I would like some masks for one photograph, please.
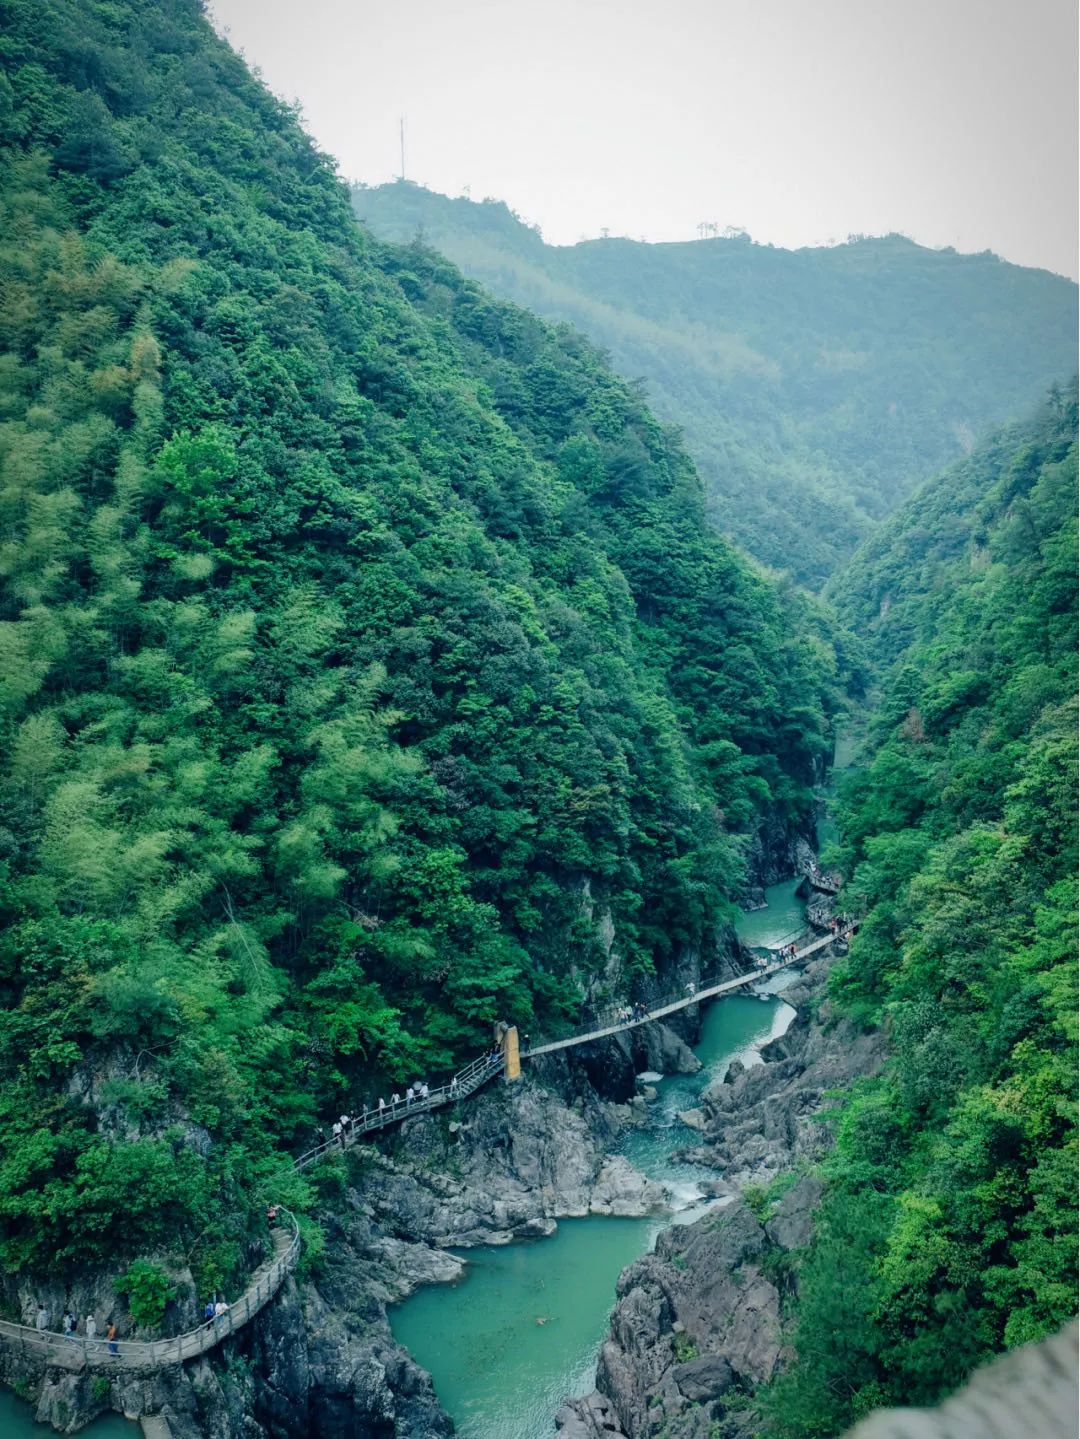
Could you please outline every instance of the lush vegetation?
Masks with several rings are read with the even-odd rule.
[[[1076,393],[1052,398],[1034,421],[997,435],[895,517],[836,584],[838,602],[853,622],[876,637],[888,668],[865,762],[845,785],[840,812],[851,900],[867,914],[848,959],[831,976],[831,995],[841,1013],[887,1028],[893,1056],[881,1077],[863,1083],[837,1109],[837,1144],[812,1246],[799,1272],[794,1341],[799,1359],[768,1395],[766,1432],[798,1439],[837,1434],[875,1404],[934,1402],[992,1354],[1057,1329],[1076,1309],[1076,563]]]
[[[353,192],[357,214],[380,236],[405,242],[417,234],[496,292],[549,317],[571,322],[608,350],[624,375],[642,378],[659,415],[683,427],[718,525],[768,565],[815,587],[920,483],[963,453],[977,434],[1033,408],[1049,385],[1072,371],[1077,345],[1076,287],[1066,279],[1004,263],[992,255],[964,256],[924,249],[899,236],[789,253],[736,235],[681,244],[647,244],[613,238],[553,248],[496,201],[453,200],[401,182]]]
[[[333,167],[212,30],[195,0],[1,0],[0,667],[0,1259],[7,1268],[72,1265],[181,1247],[206,1286],[235,1270],[267,1174],[281,1198],[280,1151],[309,1139],[315,1117],[377,1085],[438,1071],[486,1040],[495,1017],[548,1025],[574,1011],[586,979],[616,959],[624,976],[662,966],[687,946],[707,952],[743,878],[744,840],[763,814],[804,821],[846,667],[816,611],[762,578],[707,529],[699,484],[686,454],[586,342],[492,299],[430,252],[377,245],[361,233]],[[163,1302],[159,1270],[131,1267],[123,1282],[145,1316]]]

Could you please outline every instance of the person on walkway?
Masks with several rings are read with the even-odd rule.
[[[449,1091],[451,1099],[457,1099],[459,1092],[459,1084],[457,1075],[454,1075],[451,1079],[449,1087]]]
[[[344,1148],[344,1136],[342,1131],[342,1127],[339,1121],[334,1121],[332,1128],[332,1133],[333,1139],[337,1142]]]
[[[36,1327],[39,1333],[43,1333],[49,1328],[49,1317],[48,1312],[43,1304],[39,1302],[36,1320]]]
[[[406,1107],[410,1107],[413,1102],[414,1098],[414,1090],[413,1085],[410,1084],[406,1090],[405,1099]]]
[[[72,1310],[68,1309],[64,1314],[62,1320],[62,1331],[65,1336],[70,1339],[75,1337],[77,1322]]]
[[[215,1322],[219,1328],[223,1327],[225,1318],[229,1309],[229,1305],[222,1300],[218,1300],[215,1304],[214,1308]]]
[[[384,1098],[381,1095],[378,1100],[377,1109],[380,1116],[382,1115],[386,1108],[386,1103]]]
[[[267,1219],[268,1227],[273,1228],[276,1226],[280,1208],[278,1204],[270,1204],[267,1209]]]
[[[692,999],[696,993],[696,987],[693,981],[689,981],[685,987],[687,995]]]
[[[96,1340],[97,1328],[96,1321],[93,1312],[87,1315],[85,1323],[85,1336],[88,1346],[94,1345]]]
[[[118,1356],[118,1352],[117,1336],[118,1332],[116,1323],[110,1317],[107,1330],[108,1350],[111,1356]]]
[[[204,1322],[209,1323],[213,1321],[215,1314],[215,1304],[213,1299],[209,1299],[204,1309]]]
[[[430,1090],[426,1081],[421,1085],[420,1092],[420,1098],[424,1100],[428,1099],[430,1095]]]
[[[343,1112],[340,1117],[339,1123],[340,1122],[343,1132],[347,1135],[352,1122],[351,1118],[347,1112]]]

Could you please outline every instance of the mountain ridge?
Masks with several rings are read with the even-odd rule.
[[[1076,366],[1075,284],[1060,276],[1022,269],[987,253],[968,256],[928,249],[897,235],[792,251],[757,244],[745,236],[653,244],[612,237],[552,247],[500,202],[441,197],[409,182],[353,190],[354,211],[375,232],[403,244],[420,238],[504,297],[579,327],[606,350],[622,373],[643,383],[659,416],[680,426],[703,475],[715,523],[762,562],[816,588],[907,493],[967,450],[983,430],[1030,410],[1053,381],[1065,381]]]

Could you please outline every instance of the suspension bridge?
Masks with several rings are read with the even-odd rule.
[[[858,923],[853,921],[821,937],[809,938],[800,949],[797,936],[788,936],[773,960],[741,975],[685,990],[680,996],[656,1002],[640,1012],[612,1011],[610,1022],[596,1021],[580,1033],[519,1049],[517,1029],[503,1024],[499,1045],[423,1096],[381,1104],[347,1120],[340,1133],[294,1158],[294,1168],[302,1171],[333,1153],[350,1148],[367,1135],[377,1133],[416,1115],[468,1099],[500,1073],[508,1079],[520,1078],[522,1061],[568,1050],[655,1022],[686,1009],[750,986],[807,960],[854,933]],[[301,1239],[294,1215],[279,1206],[280,1224],[271,1230],[271,1255],[253,1274],[243,1294],[215,1318],[173,1338],[142,1341],[70,1335],[0,1319],[0,1341],[24,1353],[43,1357],[48,1364],[71,1370],[110,1371],[154,1371],[204,1354],[244,1326],[273,1298],[300,1255]]]

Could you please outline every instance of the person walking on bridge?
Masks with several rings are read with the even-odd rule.
[[[85,1325],[85,1337],[88,1348],[96,1347],[96,1339],[97,1329],[96,1320],[92,1312],[86,1316]]]

